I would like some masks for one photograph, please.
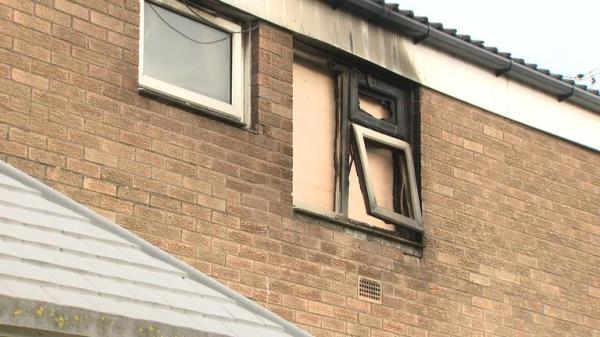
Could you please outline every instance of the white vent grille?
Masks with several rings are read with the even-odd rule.
[[[380,303],[382,298],[381,293],[381,283],[375,280],[359,276],[358,281],[358,297],[371,302]]]

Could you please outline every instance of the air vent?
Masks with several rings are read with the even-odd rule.
[[[377,303],[381,303],[381,282],[371,279],[359,276],[358,281],[358,297],[361,299]]]

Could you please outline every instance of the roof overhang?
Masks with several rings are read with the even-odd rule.
[[[443,32],[409,17],[405,16],[371,0],[344,0],[342,1],[335,1],[339,7],[347,8],[357,15],[365,17],[396,29],[403,34],[415,39],[423,39],[423,43],[427,44],[488,69],[496,73],[516,80],[555,96],[557,100],[570,102],[600,114],[600,96],[594,94],[575,85],[557,79],[525,65]]]
[[[562,80],[560,76],[510,57],[469,38],[454,34],[436,24],[427,24],[427,21],[396,10],[380,0],[266,0],[258,1],[236,0],[220,0],[212,2],[200,2],[204,5],[213,4],[218,12],[236,15],[244,20],[259,19],[291,31],[296,39],[335,55],[342,55],[378,71],[399,75],[440,93],[519,123],[596,151],[600,151],[600,140],[596,130],[600,129],[600,98],[595,92]]]

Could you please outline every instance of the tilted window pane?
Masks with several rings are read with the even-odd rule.
[[[145,1],[144,42],[143,60],[144,64],[144,74],[157,79],[171,84],[231,104],[231,34],[217,29],[149,3]],[[204,42],[221,40],[221,41],[209,44],[200,44],[185,37]],[[166,24],[161,17],[170,25],[185,36],[177,32]]]
[[[368,214],[366,208],[363,194],[360,187],[359,178],[356,169],[356,162],[353,162],[350,168],[349,175],[349,185],[348,208],[348,217],[353,220],[358,221],[387,230],[393,231],[395,230],[395,226],[380,219],[374,217]],[[378,173],[383,173],[383,172],[377,169]],[[378,183],[378,185],[382,185]]]
[[[354,139],[353,158],[356,162],[357,170],[364,199],[365,206],[369,214],[385,221],[417,230],[422,231],[421,217],[417,186],[410,145],[401,140],[358,125],[353,123]]]

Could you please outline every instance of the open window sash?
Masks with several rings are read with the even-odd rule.
[[[417,183],[411,147],[409,143],[356,124],[351,124],[353,137],[352,148],[352,156],[355,161],[361,189],[367,213],[372,216],[387,222],[423,233],[421,213]],[[375,193],[373,177],[369,161],[365,139],[391,150],[394,155],[394,167],[389,168],[394,171],[394,205],[393,209],[385,208],[378,203]]]

